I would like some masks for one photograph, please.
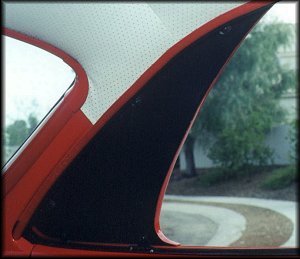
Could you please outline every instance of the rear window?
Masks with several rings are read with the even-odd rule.
[[[170,180],[163,203],[160,220],[162,230],[168,238],[184,245],[230,247],[253,247],[258,248],[273,247],[298,247],[296,239],[298,234],[297,211],[297,163],[298,123],[297,106],[298,90],[296,67],[298,55],[296,48],[296,29],[298,25],[295,20],[296,4],[288,3],[274,6],[250,33],[237,51],[207,98],[197,117],[180,154]]]

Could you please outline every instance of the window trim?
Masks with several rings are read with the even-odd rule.
[[[5,165],[2,170],[3,174],[3,181],[4,187],[3,196],[7,195],[8,193],[17,183],[26,172],[34,163],[42,152],[50,143],[55,136],[64,126],[75,112],[78,111],[85,101],[88,94],[88,80],[86,72],[78,62],[68,54],[52,45],[38,39],[4,27],[2,30],[2,35],[10,37],[14,39],[19,40],[44,50],[56,56],[61,59],[74,70],[75,74],[76,74],[74,82],[69,90],[69,87],[64,94],[61,100],[58,101],[32,134],[27,139]]]

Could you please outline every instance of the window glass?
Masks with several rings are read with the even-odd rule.
[[[296,60],[298,56],[296,49],[296,32],[297,26],[295,17],[296,3],[276,4],[256,26],[239,48],[204,103],[182,149],[168,185],[164,199],[160,219],[160,224],[163,232],[170,239],[185,245],[233,247],[295,247],[298,227],[296,218],[297,160],[296,146],[298,142],[297,135],[297,99]]]
[[[4,91],[4,115],[2,136],[3,150],[2,166],[9,160],[16,151],[32,133],[36,127],[47,114],[64,93],[73,83],[75,76],[75,72],[64,62],[60,58],[32,45],[6,36],[2,36],[4,47],[4,79],[3,83]]]

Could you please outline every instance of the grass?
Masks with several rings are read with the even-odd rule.
[[[295,165],[290,165],[290,166],[277,169],[271,172],[269,176],[265,178],[265,179],[261,184],[261,188],[268,190],[276,190],[285,188],[289,186],[294,182],[297,180],[297,170]]]
[[[222,167],[218,167],[212,168],[204,174],[201,174],[201,175],[198,179],[199,184],[204,187],[207,187],[212,186],[219,183],[228,181],[233,179],[240,180],[247,177],[252,177],[250,176],[257,172],[257,167],[249,165],[245,166],[244,167],[244,168],[237,170],[230,170]]]
[[[209,187],[232,179],[237,179],[235,180],[252,177],[253,174],[257,174],[263,170],[269,171],[267,176],[261,181],[260,188],[267,190],[276,190],[285,188],[289,186],[296,181],[297,175],[297,170],[295,165],[291,165],[285,167],[269,169],[265,169],[264,167],[254,167],[244,168],[244,170],[240,170],[239,173],[226,171],[221,168],[214,168],[209,170],[209,172],[204,173],[197,177],[197,181],[201,186],[205,187]]]
[[[215,168],[213,169],[212,169],[207,173],[204,174],[199,177],[198,176],[198,181],[201,186],[208,187],[219,183],[227,180],[231,177],[228,172],[226,172],[220,168]]]

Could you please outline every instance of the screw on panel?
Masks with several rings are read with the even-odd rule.
[[[131,105],[133,107],[135,107],[141,104],[142,102],[142,98],[139,96],[135,98]]]
[[[226,26],[221,30],[219,32],[220,35],[224,35],[228,33],[232,30],[232,26],[228,25],[229,26]]]

